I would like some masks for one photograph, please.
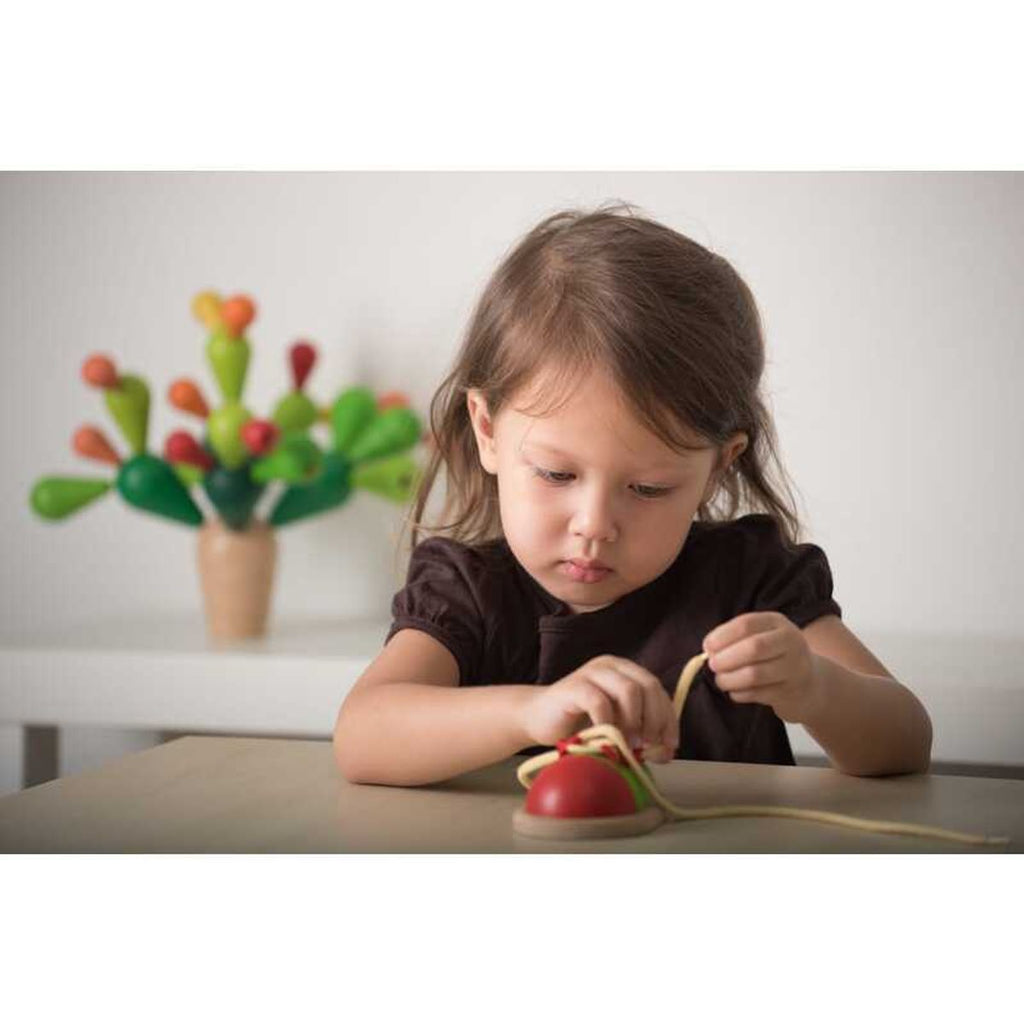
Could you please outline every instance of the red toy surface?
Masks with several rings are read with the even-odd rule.
[[[308,376],[316,360],[316,352],[312,345],[304,341],[298,341],[291,346],[289,357],[291,365],[295,389],[301,391]]]
[[[196,467],[204,471],[209,471],[216,465],[213,458],[187,431],[179,430],[171,433],[165,441],[164,456],[167,461],[173,463],[185,463]]]
[[[529,814],[562,818],[577,818],[628,815],[634,814],[637,808],[631,788],[621,774],[601,757],[581,754],[563,756],[540,772],[528,791],[525,808]]]
[[[280,435],[280,431],[272,421],[253,418],[241,427],[241,438],[249,451],[258,456],[267,454],[275,447]]]

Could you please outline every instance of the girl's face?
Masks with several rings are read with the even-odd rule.
[[[716,484],[712,473],[723,471],[746,446],[747,436],[739,433],[720,449],[709,447],[682,454],[668,447],[630,414],[615,384],[605,374],[592,372],[563,406],[549,416],[534,417],[519,410],[530,407],[531,390],[509,402],[492,421],[481,393],[471,389],[466,398],[483,469],[497,476],[500,515],[505,538],[518,561],[543,588],[578,613],[598,610],[660,576],[679,555],[700,502],[712,498]]]

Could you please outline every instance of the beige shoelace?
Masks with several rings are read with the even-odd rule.
[[[779,817],[810,821],[879,833],[887,833],[939,839],[978,845],[1001,845],[1010,841],[1004,837],[992,837],[915,824],[866,819],[832,812],[783,806],[738,804],[697,808],[684,808],[671,803],[657,788],[652,779],[628,745],[621,731],[615,726],[605,724],[592,726],[578,733],[578,743],[563,744],[562,749],[569,754],[598,753],[610,743],[618,750],[650,797],[673,820],[694,820],[737,817]],[[692,682],[707,658],[706,652],[689,659],[681,674],[673,698],[675,713],[680,717]],[[529,789],[536,774],[542,769],[558,760],[562,753],[557,749],[530,758],[519,767],[517,775],[523,787]]]

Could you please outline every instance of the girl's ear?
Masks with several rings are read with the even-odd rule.
[[[714,499],[723,478],[732,464],[748,446],[749,440],[748,435],[744,432],[737,432],[721,447],[717,462],[710,475],[707,487],[702,499],[705,504],[709,503]]]
[[[749,440],[748,435],[744,432],[738,432],[723,446],[721,472],[723,474],[727,471],[733,462],[745,451],[748,446]]]
[[[494,433],[494,425],[489,413],[485,397],[478,389],[468,389],[466,397],[467,408],[475,436],[481,464],[487,473],[497,474],[497,460]]]

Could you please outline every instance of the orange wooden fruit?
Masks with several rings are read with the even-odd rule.
[[[225,300],[222,304],[220,310],[220,319],[228,333],[233,337],[240,337],[255,317],[255,305],[249,297],[242,295],[238,295]]]
[[[81,372],[84,380],[92,386],[107,389],[116,386],[119,378],[113,361],[108,357],[101,355],[92,355],[84,361]]]

